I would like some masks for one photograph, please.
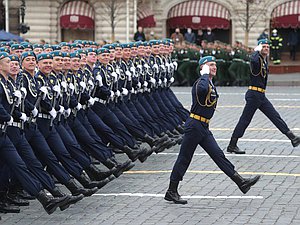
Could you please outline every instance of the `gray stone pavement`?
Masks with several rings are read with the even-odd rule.
[[[268,85],[271,86],[300,86],[300,73],[286,73],[284,74],[270,74],[268,78]]]
[[[179,150],[179,145],[167,150],[161,154],[153,155],[143,164],[137,163],[131,172],[123,175],[103,188],[95,195],[85,199],[63,212],[58,211],[49,216],[43,210],[37,201],[32,201],[29,207],[22,207],[21,214],[2,214],[1,224],[39,225],[68,224],[161,224],[223,224],[276,224],[280,225],[291,224],[296,225],[300,224],[300,148],[293,148],[291,144],[262,113],[258,111],[244,136],[239,142],[239,146],[246,150],[246,155],[227,155],[240,173],[250,176],[261,174],[262,178],[246,195],[242,194],[234,183],[222,173],[199,146],[197,150],[189,169],[180,186],[180,193],[188,199],[189,203],[185,205],[176,205],[163,200],[163,196],[167,188],[170,172]],[[225,148],[242,111],[244,103],[245,87],[218,88],[220,97],[216,113],[210,124],[211,129],[221,148]],[[300,89],[296,87],[269,87],[266,94],[289,126],[295,133],[300,135]],[[191,96],[189,87],[182,88],[172,88],[185,107],[189,108]]]

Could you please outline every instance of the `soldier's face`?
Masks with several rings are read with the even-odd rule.
[[[151,46],[146,46],[145,48],[145,52],[146,56],[150,56],[152,49],[151,51]]]
[[[24,52],[32,51],[32,49],[30,48],[26,48],[25,47]]]
[[[43,49],[41,48],[36,48],[32,51],[35,53],[36,57],[37,55],[42,53]]]
[[[131,50],[131,57],[136,57],[138,53],[137,48],[138,47],[132,47]]]
[[[67,70],[71,69],[71,59],[68,57],[64,57],[63,60],[63,70]]]
[[[138,49],[138,55],[142,57],[145,55],[145,51],[144,46],[139,46]]]
[[[53,69],[53,59],[42,59],[44,60],[40,60],[38,63],[39,70],[44,74],[46,75],[50,74]]]
[[[20,58],[22,54],[24,51],[23,49],[16,49],[18,50],[14,50],[13,49],[12,54],[15,54]]]
[[[78,58],[72,58],[71,61],[71,69],[74,71],[78,71],[80,67],[80,59]]]
[[[103,53],[99,55],[99,59],[100,63],[104,64],[108,64],[109,60],[109,56],[110,58],[109,53]]]
[[[53,58],[53,70],[56,71],[61,71],[63,68],[63,58],[59,56],[57,56]]]
[[[115,59],[115,50],[113,49],[111,49],[109,55],[109,60],[112,61]]]
[[[159,47],[159,52],[160,54],[164,54],[165,52],[165,48],[164,44],[160,44]]]
[[[47,48],[43,51],[46,53],[49,53],[53,51],[53,49],[51,48]]]
[[[0,60],[0,73],[2,73],[2,75],[7,76],[9,74],[10,66],[10,60],[11,62],[10,58],[6,57]]]
[[[265,56],[269,55],[269,44],[263,44],[262,46],[261,55]]]
[[[122,48],[117,47],[116,49],[115,47],[115,57],[118,59],[122,58]]]
[[[29,72],[33,72],[35,69],[37,64],[36,62],[36,58],[33,56],[29,56],[25,58],[22,62],[22,68],[27,71]]]
[[[152,48],[152,53],[156,55],[159,54],[159,45],[153,45]]]
[[[210,70],[210,75],[215,76],[216,76],[217,69],[216,62],[207,62],[206,64],[209,66]]]
[[[10,72],[8,72],[12,75],[17,75],[20,71],[19,62],[15,61],[11,61],[10,64]]]
[[[124,48],[123,51],[123,58],[125,59],[129,59],[131,56],[131,49],[129,48]]]
[[[87,62],[91,63],[95,63],[97,59],[97,56],[95,52],[89,52],[87,56]]]
[[[61,49],[62,52],[70,52],[70,47],[68,46],[62,46]]]

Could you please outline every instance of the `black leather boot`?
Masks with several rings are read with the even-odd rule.
[[[92,195],[98,191],[98,188],[96,187],[90,189],[86,189],[82,187],[81,187],[76,183],[74,179],[70,179],[66,185],[65,185],[72,194],[73,196],[77,196],[81,194],[82,194],[87,197]]]
[[[241,191],[245,194],[250,190],[251,186],[253,186],[260,178],[260,176],[258,175],[253,178],[244,178],[240,176],[236,171],[233,176],[231,178],[238,186]]]
[[[150,145],[152,148],[154,145],[156,140],[149,135],[147,133],[144,137],[144,141]]]
[[[55,197],[59,197],[68,196],[68,201],[64,204],[60,206],[60,210],[63,211],[68,208],[69,208],[70,205],[74,204],[83,199],[84,195],[82,194],[76,195],[78,196],[67,195],[67,194],[62,192],[58,187],[53,188],[55,189],[50,190],[50,193]]]
[[[286,134],[286,136],[290,139],[293,146],[293,147],[297,147],[300,143],[300,137],[293,134],[292,131],[288,131]]]
[[[238,138],[234,138],[232,137],[229,144],[227,148],[227,152],[231,153],[240,154],[245,154],[245,151],[239,149],[239,147],[237,145]]]
[[[136,165],[130,160],[128,160],[124,162],[118,162],[116,158],[112,157],[110,159],[114,164],[115,162],[115,165],[117,169],[118,170],[122,173],[121,174],[124,172],[129,170],[133,168]],[[117,177],[115,174],[114,175]]]
[[[81,183],[83,187],[90,189],[96,187],[100,189],[101,188],[106,185],[109,181],[108,179],[105,179],[101,181],[91,181],[88,176],[87,176],[83,173],[79,176],[81,177],[76,177],[77,180]]]
[[[20,198],[17,193],[12,193],[8,192],[6,196],[6,199],[9,204],[12,204],[18,206],[27,206],[29,205],[29,201],[25,199]]]
[[[132,162],[135,162],[137,160],[140,155],[144,154],[144,149],[139,149],[138,147],[134,148],[130,148],[129,146],[124,146],[124,149],[123,150]]]
[[[51,197],[46,194],[44,190],[41,190],[36,197],[38,201],[42,204],[45,210],[49,215],[53,213],[57,208],[63,205],[65,205],[68,200],[68,196],[59,197],[57,198]]]
[[[0,192],[0,213],[18,213],[20,212],[20,208],[18,206],[12,205],[8,202],[6,196],[6,192]]]
[[[172,201],[176,204],[187,204],[187,200],[182,199],[178,192],[178,188],[179,182],[174,181],[170,181],[169,187],[165,195],[164,199],[168,201]]]
[[[138,158],[141,163],[145,162],[148,157],[153,153],[153,149],[151,148],[152,149],[143,148],[143,154],[141,154]]]
[[[85,171],[91,180],[94,180],[98,181],[105,180],[105,179],[110,177],[116,170],[116,168],[114,167],[111,169],[107,171],[102,171],[97,167],[95,165],[91,164],[88,168],[85,168]]]

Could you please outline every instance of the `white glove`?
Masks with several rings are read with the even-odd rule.
[[[126,71],[125,73],[128,78],[128,81],[131,81],[131,75],[132,75],[130,71]]]
[[[175,60],[173,63],[175,71],[177,69],[178,65],[178,64]]]
[[[19,119],[23,121],[24,122],[25,122],[29,119],[28,118],[25,113],[21,113],[21,115]]]
[[[38,115],[38,111],[36,107],[34,107],[34,108],[31,112],[34,118]]]
[[[120,69],[118,68],[116,68],[116,72],[119,76],[120,74]]]
[[[130,70],[134,75],[135,73],[135,67],[133,65],[130,69]]]
[[[121,93],[120,92],[118,89],[115,93],[115,96],[118,97],[119,97]]]
[[[74,87],[73,83],[71,83],[69,84],[70,94],[73,95],[75,87]]]
[[[94,88],[94,84],[92,80],[88,80],[88,84],[92,90]]]
[[[262,44],[260,44],[254,48],[254,51],[259,51],[259,53],[262,49]]]
[[[61,86],[65,91],[67,88],[67,83],[64,81],[61,82]]]
[[[54,90],[57,94],[61,94],[60,93],[61,90],[59,85],[54,85],[53,88],[53,92]]]
[[[103,83],[101,75],[98,74],[96,77],[96,79],[99,83],[99,86],[102,87],[103,85]]]
[[[141,83],[139,81],[137,85],[138,89],[142,88],[141,87]]]
[[[91,106],[93,106],[95,102],[95,99],[92,97],[90,97],[88,101],[88,105]]]
[[[158,85],[161,85],[162,84],[162,80],[160,79],[159,78]]]
[[[64,107],[60,105],[59,108],[60,106],[58,113],[63,114],[64,110]]]
[[[200,72],[201,75],[208,74],[210,73],[210,69],[208,65],[204,64],[202,67],[201,71]]]
[[[136,91],[134,89],[133,86],[130,92],[133,93]]]
[[[173,83],[175,79],[173,78],[175,77],[171,77],[170,79],[170,83]]]
[[[164,78],[163,82],[165,83],[163,84],[167,84],[167,78]]]
[[[117,81],[117,77],[118,77],[116,72],[112,72],[111,75],[114,79],[113,79],[115,83]]]
[[[141,72],[142,68],[142,65],[137,65],[137,67]]]
[[[215,55],[216,51],[214,50],[212,50],[212,55]]]
[[[146,63],[145,62],[144,66],[147,70],[148,69],[150,68],[148,64]]]
[[[69,116],[71,112],[70,108],[69,107],[66,111],[65,109],[63,114],[65,117],[69,117]]]
[[[21,93],[22,91],[23,97],[24,99],[27,95],[27,91],[26,88],[22,87],[20,89]]]
[[[154,86],[156,84],[156,80],[152,77],[151,76],[150,81]]]
[[[124,96],[128,95],[128,90],[126,88],[122,88],[122,93]]]
[[[86,83],[82,81],[78,84],[81,86],[83,92],[86,88]]]
[[[114,96],[114,92],[112,91],[110,91],[110,98],[113,98]]]
[[[154,70],[155,68],[155,72],[158,73],[159,69],[157,64],[154,64],[153,67]]]
[[[57,114],[56,110],[53,108],[52,108],[50,112],[49,110],[49,114],[50,114],[52,118],[56,118]]]
[[[146,87],[148,86],[148,82],[146,81],[144,81],[143,86]]]
[[[79,102],[76,107],[75,107],[78,112],[81,108],[82,110],[82,106]]]
[[[166,65],[160,65],[160,69],[161,68],[164,73],[166,69],[165,66]]]
[[[14,97],[18,98],[15,100],[17,101],[16,105],[19,106],[21,102],[22,98],[22,95],[20,91],[18,90],[17,89],[14,93]]]
[[[232,57],[235,53],[234,51],[231,51],[231,52]]]
[[[201,50],[199,51],[201,55],[203,54],[204,50],[203,49],[199,49]]]
[[[13,117],[11,117],[9,121],[7,123],[8,126],[11,126],[13,123]]]

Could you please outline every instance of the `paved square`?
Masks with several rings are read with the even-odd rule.
[[[274,126],[259,110],[255,115],[243,138],[239,142],[239,147],[246,150],[246,155],[227,155],[236,167],[236,170],[245,176],[262,175],[261,180],[244,196],[232,181],[222,173],[199,146],[197,150],[189,170],[180,186],[179,192],[188,199],[188,205],[177,205],[164,201],[163,197],[168,185],[169,175],[179,150],[178,145],[160,154],[153,155],[143,164],[137,163],[133,170],[108,184],[92,197],[86,198],[77,204],[62,212],[58,210],[50,216],[46,214],[37,201],[31,201],[30,207],[22,207],[20,214],[1,214],[2,219],[0,224],[40,225],[77,224],[170,224],[254,224],[289,224],[300,225],[300,147],[294,149],[289,140],[277,130]],[[211,122],[210,127],[222,150],[227,146],[232,132],[243,110],[246,87],[224,87],[218,89],[220,97],[216,113]],[[300,135],[300,87],[268,87],[267,96],[295,134]],[[190,87],[175,87],[174,91],[185,107],[189,108],[191,100]]]

